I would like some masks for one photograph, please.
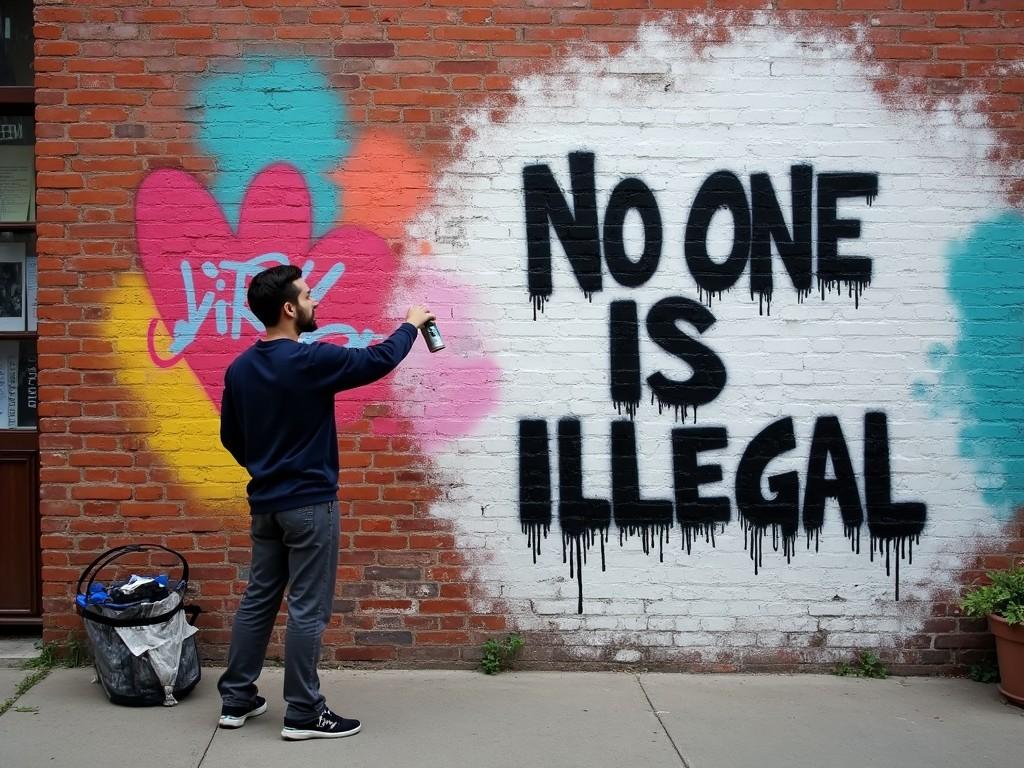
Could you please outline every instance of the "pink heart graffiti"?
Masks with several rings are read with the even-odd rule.
[[[167,352],[155,347],[156,318],[148,329],[149,354],[156,365],[167,366],[183,361],[192,369],[211,401],[219,408],[224,369],[236,355],[261,336],[262,328],[244,303],[249,277],[273,264],[290,263],[300,267],[319,301],[317,338],[327,338],[354,346],[364,346],[389,334],[397,325],[397,320],[383,315],[397,263],[383,238],[355,226],[339,227],[313,242],[310,194],[300,173],[290,165],[274,164],[255,177],[243,198],[237,231],[233,231],[214,197],[190,174],[170,169],[155,171],[141,184],[136,201],[136,233],[143,269],[161,320],[173,339]],[[381,382],[339,398],[337,412],[342,421],[357,418],[364,404],[387,398],[387,383]]]
[[[379,433],[400,432],[399,418],[409,422],[425,449],[467,433],[496,405],[499,375],[498,365],[484,352],[472,322],[454,319],[455,310],[475,303],[468,290],[422,268],[398,274],[398,264],[385,240],[359,226],[339,226],[317,240],[312,239],[311,198],[301,173],[288,164],[274,164],[255,176],[242,201],[237,231],[233,231],[215,198],[188,173],[169,169],[155,171],[141,184],[136,201],[136,234],[146,279],[158,312],[146,331],[150,357],[156,366],[188,365],[215,407],[219,408],[225,368],[241,351],[260,337],[262,329],[244,302],[248,280],[258,271],[279,262],[300,266],[320,303],[316,338],[363,347],[389,334],[402,318],[387,311],[393,288],[400,281],[416,302],[427,296],[441,323],[450,349],[436,356],[417,348],[401,368],[410,392],[392,392],[393,375],[373,385],[348,392],[338,397],[336,412],[341,424],[359,419],[366,404],[385,401],[397,403],[396,419],[377,418],[373,428]],[[156,341],[161,321],[172,339],[169,346]]]

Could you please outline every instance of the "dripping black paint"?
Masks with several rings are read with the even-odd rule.
[[[734,500],[755,574],[763,568],[764,538],[770,533],[772,547],[790,562],[796,553],[796,535],[802,526],[808,550],[813,539],[817,551],[827,500],[837,501],[845,535],[859,554],[861,528],[866,519],[871,542],[871,559],[884,551],[888,575],[893,553],[896,560],[896,600],[899,596],[899,561],[910,557],[926,522],[926,507],[922,502],[893,501],[887,414],[871,411],[864,414],[863,499],[839,418],[828,414],[815,420],[804,483],[796,470],[768,475],[771,461],[797,448],[794,420],[787,416],[766,426],[746,445],[736,469]],[[558,512],[563,557],[578,585],[578,612],[583,612],[583,569],[590,546],[601,543],[601,569],[606,568],[605,547],[612,521],[618,530],[620,547],[631,537],[638,536],[644,553],[651,553],[657,540],[660,560],[674,525],[680,526],[683,547],[688,554],[698,535],[714,547],[715,533],[731,522],[732,498],[701,495],[701,486],[722,481],[722,466],[701,459],[700,454],[729,447],[726,427],[677,427],[670,430],[674,492],[671,498],[644,498],[640,485],[636,429],[631,420],[612,421],[610,443],[611,500],[587,495],[582,470],[583,442],[580,420],[566,417],[557,422]],[[519,517],[535,560],[552,525],[553,492],[551,446],[547,420],[532,419],[519,421]],[[762,480],[767,480],[769,497],[762,494]]]
[[[730,170],[715,171],[702,182],[687,213],[682,255],[697,288],[697,301],[681,296],[664,297],[650,308],[643,327],[653,343],[690,366],[692,377],[680,382],[657,370],[644,377],[640,356],[640,322],[636,301],[616,300],[609,305],[610,398],[618,414],[630,417],[611,424],[612,500],[586,496],[582,474],[582,436],[578,419],[558,421],[558,511],[564,561],[578,582],[579,612],[583,609],[582,570],[589,547],[600,541],[602,569],[611,522],[619,529],[620,547],[630,536],[639,536],[645,554],[650,552],[657,537],[659,557],[675,523],[682,529],[682,544],[688,553],[698,535],[714,546],[715,533],[731,521],[731,498],[700,496],[700,485],[722,480],[721,466],[698,462],[698,454],[728,446],[725,427],[672,429],[674,498],[645,499],[640,492],[634,419],[647,383],[659,414],[670,409],[678,421],[719,396],[727,382],[726,367],[717,353],[698,339],[716,323],[708,305],[734,287],[750,264],[750,297],[758,296],[759,314],[770,313],[773,294],[772,248],[773,244],[800,303],[810,295],[815,277],[822,298],[845,285],[856,307],[872,276],[872,258],[840,253],[840,241],[860,238],[861,221],[837,215],[840,199],[864,197],[870,206],[880,190],[877,173],[815,171],[809,164],[796,164],[790,167],[790,228],[768,173],[751,173],[749,197],[741,179]],[[801,518],[808,545],[817,549],[827,500],[836,499],[852,549],[860,553],[860,532],[866,513],[872,553],[885,551],[888,574],[894,546],[898,600],[899,561],[918,539],[927,515],[924,503],[892,501],[887,421],[884,412],[865,413],[864,504],[839,421],[832,415],[815,421],[801,515],[799,473],[791,472],[768,476],[769,499],[761,494],[761,481],[772,459],[796,448],[793,419],[783,418],[766,427],[746,446],[737,468],[735,501],[755,573],[763,566],[763,540],[770,530],[773,548],[791,561]],[[552,231],[559,243],[579,288],[588,302],[603,289],[604,266],[621,287],[642,287],[658,270],[664,246],[662,216],[653,191],[638,177],[622,178],[611,191],[602,224],[597,202],[597,162],[593,152],[568,154],[570,201],[546,163],[523,167],[527,246],[527,283],[536,319],[553,293]],[[553,493],[548,425],[545,420],[520,421],[520,516],[535,560],[551,525]],[[706,243],[713,218],[724,209],[732,219],[732,246],[725,260],[711,258]],[[636,211],[643,225],[643,249],[635,258],[626,253],[623,230],[628,212]],[[683,332],[678,324],[687,323],[694,332]]]
[[[759,296],[759,310],[770,312],[774,285],[771,260],[773,242],[799,301],[810,295],[815,272],[822,295],[845,284],[856,304],[872,277],[872,258],[838,253],[840,241],[860,238],[861,221],[838,216],[838,204],[841,199],[864,198],[870,206],[880,191],[877,172],[815,172],[811,165],[797,164],[790,167],[790,228],[786,222],[769,174],[762,172],[750,174],[750,197],[739,177],[730,170],[715,171],[702,182],[686,215],[685,237],[682,250],[687,267],[696,284],[699,301],[708,304],[734,286],[750,264],[750,294]],[[618,285],[632,289],[643,285],[657,272],[663,252],[663,219],[655,195],[643,180],[633,177],[622,178],[611,191],[601,227],[597,202],[596,159],[594,153],[581,151],[568,154],[571,203],[547,164],[526,165],[522,170],[527,244],[527,287],[536,313],[553,294],[551,232],[557,237],[578,285],[588,300],[603,289],[603,262]],[[725,261],[716,261],[708,254],[707,239],[713,217],[724,209],[731,215],[733,230],[732,247]],[[637,211],[643,224],[644,242],[640,255],[633,260],[625,251],[623,230],[628,211]],[[816,237],[812,224],[816,207]]]

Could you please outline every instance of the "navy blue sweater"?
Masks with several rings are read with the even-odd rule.
[[[416,326],[404,322],[387,340],[363,349],[352,349],[328,343],[305,344],[287,339],[257,342],[227,367],[221,410],[221,442],[251,477],[247,490],[252,514],[269,513],[337,499],[339,460],[333,397],[336,393],[376,381],[392,371],[409,352],[416,337]]]

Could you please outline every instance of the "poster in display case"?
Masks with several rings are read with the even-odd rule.
[[[27,265],[25,243],[0,243],[0,331],[26,331],[27,325],[26,269]]]

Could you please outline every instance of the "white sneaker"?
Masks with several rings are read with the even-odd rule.
[[[251,707],[243,707],[223,705],[218,724],[219,728],[235,729],[243,726],[248,718],[252,717],[256,717],[267,711],[267,701],[262,697],[257,696]]]

